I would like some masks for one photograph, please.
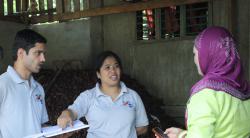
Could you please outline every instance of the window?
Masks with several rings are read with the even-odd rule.
[[[166,38],[179,37],[180,35],[180,6],[170,6],[172,7],[161,8],[161,38],[165,39]]]
[[[172,6],[158,9],[154,9],[150,10],[153,15],[147,13],[148,10],[138,11],[136,15],[137,29],[137,40],[141,40],[164,39],[170,39],[183,36],[192,36],[197,34],[202,30],[207,27],[209,22],[208,17],[209,17],[208,13],[208,2],[204,2],[202,3],[190,4],[184,5]]]
[[[148,40],[155,39],[155,23],[154,10],[147,9],[149,10],[145,10],[138,12],[137,13],[137,39],[140,40]]]
[[[197,3],[199,4],[194,4],[186,5],[186,35],[195,35],[199,33],[201,31],[207,27],[208,23],[208,3]]]

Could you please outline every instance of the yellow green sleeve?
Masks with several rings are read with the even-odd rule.
[[[217,91],[210,89],[206,88],[197,93],[192,96],[187,104],[187,127],[188,131],[187,134],[187,138],[248,138],[250,135],[250,124],[249,126],[250,118],[250,99],[243,101],[230,95],[226,93],[221,91]]]
[[[213,94],[216,94],[209,89],[205,89],[200,92],[197,93],[191,97],[187,105],[187,118],[188,130],[187,137],[185,138],[210,138],[214,137],[214,131],[216,119],[219,112],[219,109],[215,95]]]

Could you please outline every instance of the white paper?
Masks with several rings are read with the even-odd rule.
[[[35,138],[46,137],[50,137],[66,133],[78,130],[89,127],[89,125],[87,125],[80,121],[81,120],[77,120],[73,122],[73,127],[71,127],[69,126],[63,129],[56,125],[57,126],[51,126],[42,128],[42,133],[27,136],[24,138]]]

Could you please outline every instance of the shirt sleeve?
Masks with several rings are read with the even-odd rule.
[[[92,99],[92,93],[91,95],[90,91],[87,90],[87,91],[81,93],[74,102],[73,104],[68,107],[68,109],[70,109],[77,113],[77,118],[79,119],[87,114],[89,105],[90,105],[91,97]]]
[[[2,104],[4,98],[5,92],[2,85],[0,83],[0,108]]]
[[[219,112],[218,102],[216,99],[215,92],[211,92],[214,90],[206,89],[204,89],[199,92],[193,95],[190,99],[188,104],[187,105],[187,124],[188,130],[187,137],[185,138],[210,138],[214,137],[214,128],[216,121],[217,116]]]
[[[48,116],[47,110],[44,102],[43,107],[42,120],[42,124],[48,122],[49,121]]]
[[[140,97],[137,93],[135,93],[136,103],[136,127],[140,127],[147,126],[149,124],[148,121],[147,115],[145,109],[145,108],[142,101]]]

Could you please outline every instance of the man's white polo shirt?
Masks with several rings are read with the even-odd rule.
[[[28,81],[21,79],[15,70],[10,66],[8,66],[7,72],[3,73],[0,77],[0,138],[21,138],[31,134],[39,133],[41,130],[41,124],[42,124],[48,121],[48,117],[44,99],[45,95],[42,86],[31,77],[30,82],[30,87]]]

